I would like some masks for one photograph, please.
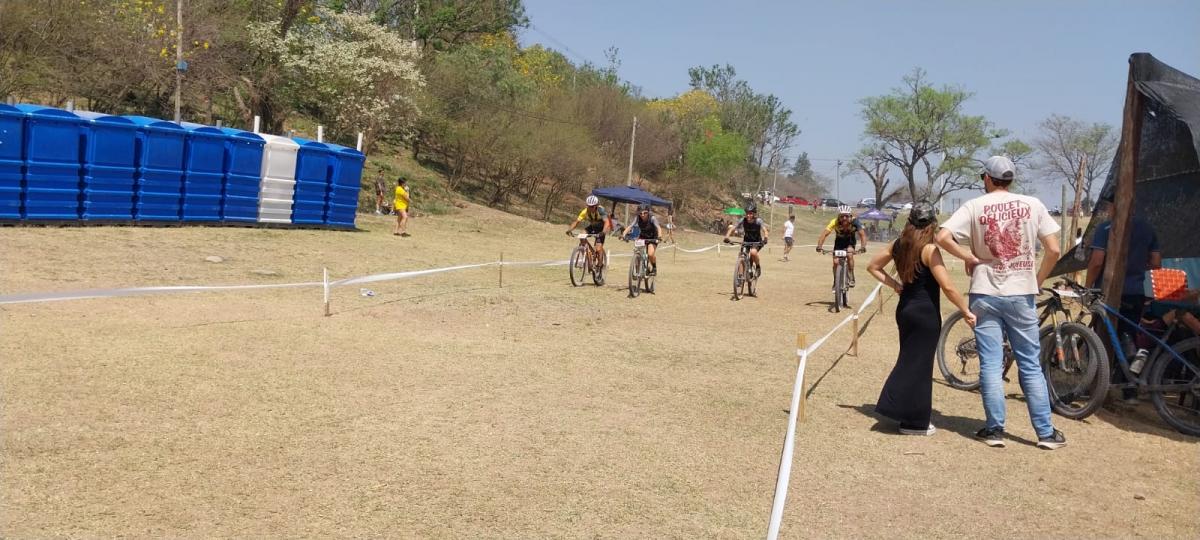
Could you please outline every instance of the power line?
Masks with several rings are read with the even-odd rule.
[[[554,44],[560,47],[565,51],[575,57],[579,60],[592,65],[600,65],[588,58],[587,58],[571,49],[571,48],[561,41],[555,38],[540,28],[531,23],[530,22],[529,27],[533,31],[537,32]]]

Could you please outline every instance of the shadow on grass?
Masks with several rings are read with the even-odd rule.
[[[806,399],[812,396],[821,383],[839,364],[846,356],[849,356],[849,349],[839,354],[838,356],[824,372],[813,382],[805,394]],[[863,320],[859,328],[858,335],[861,338],[870,326],[876,314],[873,311],[867,318]]]
[[[935,408],[931,412],[930,422],[939,430],[954,433],[965,438],[975,440],[975,432],[982,427],[984,422],[981,418],[971,418],[944,414]],[[839,408],[853,409],[866,416],[874,419],[878,422],[871,427],[871,431],[892,435],[903,436],[898,431],[899,423],[880,414],[875,411],[876,404],[855,405],[839,404]],[[1009,433],[1005,433],[1005,439],[1011,441],[1036,447],[1036,441]]]

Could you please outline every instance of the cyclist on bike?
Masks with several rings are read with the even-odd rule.
[[[847,205],[841,205],[838,210],[838,216],[831,220],[818,239],[816,250],[819,253],[823,251],[823,244],[826,238],[831,232],[835,233],[834,250],[845,250],[847,254],[847,263],[848,287],[855,287],[854,266],[854,250],[857,240],[861,239],[861,247],[858,252],[865,252],[867,242],[864,229],[858,219],[853,217],[851,208]],[[836,275],[837,263],[834,259],[833,270]]]
[[[755,268],[756,275],[761,276],[761,267],[759,261],[759,250],[768,243],[768,228],[761,218],[757,217],[757,206],[751,202],[745,209],[745,216],[739,221],[735,222],[728,227],[722,242],[731,243],[729,238],[737,228],[743,229],[743,240],[742,251],[748,251]],[[748,244],[761,243],[760,245],[745,245]]]
[[[643,203],[639,205],[637,215],[623,231],[621,236],[627,238],[633,228],[637,227],[639,231],[638,238],[646,241],[647,254],[650,265],[648,276],[656,276],[656,244],[662,236],[662,230],[656,216],[651,215],[651,204]]]
[[[603,265],[606,259],[604,249],[605,236],[611,229],[611,222],[605,209],[599,205],[599,199],[594,195],[589,195],[586,199],[586,206],[572,223],[566,232],[567,236],[573,236],[575,228],[582,222],[586,220],[588,224],[585,229],[587,234],[596,235],[595,242],[595,247],[598,257],[599,264]]]

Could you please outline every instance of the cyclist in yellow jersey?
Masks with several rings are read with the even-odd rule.
[[[594,195],[589,195],[586,199],[586,206],[572,223],[566,232],[567,236],[573,236],[575,228],[582,222],[587,221],[585,231],[589,234],[597,235],[595,239],[595,247],[602,265],[606,259],[604,249],[605,236],[611,229],[611,222],[605,209],[599,205],[599,199]]]
[[[854,250],[857,239],[861,239],[860,252],[865,252],[867,242],[864,229],[859,221],[853,217],[852,212],[849,206],[844,205],[839,207],[839,215],[832,220],[822,232],[817,242],[816,251],[821,252],[826,238],[831,232],[835,233],[834,250],[847,250],[848,285],[852,288],[855,284],[854,271]],[[833,269],[836,273],[836,258],[833,263]]]
[[[408,212],[410,197],[407,188],[407,182],[406,177],[402,176],[397,179],[397,185],[394,192],[393,208],[397,215],[397,222],[393,234],[399,236],[408,237],[407,226],[409,217]]]

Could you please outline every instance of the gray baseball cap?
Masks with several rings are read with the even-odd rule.
[[[983,173],[987,174],[996,180],[1007,181],[1011,181],[1015,179],[1015,166],[1011,159],[1004,156],[993,156],[984,161]]]
[[[937,221],[937,213],[932,204],[926,201],[919,201],[913,205],[908,217],[908,222],[917,228],[923,228]]]

